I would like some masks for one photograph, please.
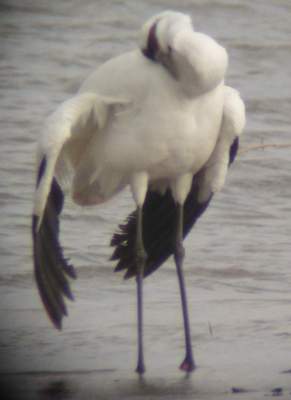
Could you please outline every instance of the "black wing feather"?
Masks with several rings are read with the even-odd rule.
[[[34,272],[41,299],[49,316],[56,328],[61,329],[62,318],[67,315],[67,311],[64,299],[64,296],[73,301],[73,296],[71,292],[67,277],[76,278],[76,274],[74,269],[63,256],[63,251],[59,242],[59,216],[62,210],[64,201],[64,196],[60,187],[54,177],[44,212],[43,218],[39,229],[37,229],[38,221],[38,216],[33,215],[32,224],[33,249],[34,267]],[[39,176],[43,174],[42,170],[46,167],[43,161],[40,165],[40,171]]]
[[[176,225],[175,221],[176,207],[169,189],[163,194],[149,190],[147,194],[143,209],[143,237],[145,249],[147,253],[147,259],[143,276],[147,276],[153,272],[162,265],[173,252]],[[119,226],[120,232],[114,234],[111,243],[115,248],[112,259],[118,261],[115,271],[126,270],[125,279],[136,275],[135,248],[135,238],[137,215],[134,211],[128,218],[126,224]],[[184,205],[184,217],[183,236],[185,237],[197,220],[207,207],[211,199],[212,194],[206,202],[200,204],[197,200],[199,188],[194,175],[191,190]]]
[[[143,237],[145,249],[147,253],[147,258],[144,272],[144,276],[148,276],[158,268],[173,254],[176,223],[175,212],[176,214],[176,207],[172,196],[169,189],[163,194],[149,190],[146,197],[143,209]],[[115,271],[126,270],[125,278],[129,278],[136,275],[135,241],[137,217],[136,210],[128,216],[125,224],[119,226],[120,231],[113,235],[111,242],[111,246],[115,247],[112,255],[111,260],[117,260]],[[214,194],[210,193],[208,198],[203,202],[198,202],[200,171],[193,177],[191,189],[184,204],[184,213],[183,236],[185,238],[197,220],[204,212],[207,208]],[[233,162],[237,153],[239,142],[237,137],[231,146],[229,154],[229,165]]]

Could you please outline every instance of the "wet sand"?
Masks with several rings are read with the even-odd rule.
[[[290,387],[286,389],[286,384],[281,386],[263,385],[258,384],[252,387],[231,386],[219,376],[214,377],[209,371],[197,371],[192,377],[175,375],[149,376],[141,378],[113,371],[103,371],[79,371],[67,373],[56,372],[49,374],[44,372],[19,376],[1,378],[2,383],[1,394],[5,394],[5,399],[77,399],[94,399],[98,400],[113,399],[140,399],[144,400],[159,399],[175,400],[180,399],[241,399],[261,399],[271,397],[280,397],[280,399],[290,399],[291,393]],[[212,375],[211,381],[208,376]]]
[[[146,374],[140,379],[134,371],[136,351],[135,300],[134,281],[124,282],[108,268],[84,268],[79,271],[79,279],[74,285],[77,301],[69,305],[70,314],[61,332],[55,331],[47,320],[39,302],[37,293],[30,285],[32,277],[22,278],[14,288],[6,286],[6,299],[9,309],[6,316],[1,311],[1,318],[5,320],[9,338],[1,337],[2,344],[7,343],[7,351],[2,351],[2,363],[0,369],[0,383],[7,399],[208,399],[259,399],[278,396],[283,399],[291,399],[291,367],[290,334],[288,330],[288,317],[290,320],[290,302],[281,295],[276,302],[276,294],[272,293],[262,298],[258,295],[243,294],[251,289],[246,283],[240,284],[242,272],[228,279],[226,285],[219,279],[207,278],[201,271],[196,277],[188,276],[188,282],[194,352],[198,368],[193,374],[188,375],[177,369],[184,355],[183,333],[179,299],[175,272],[171,265],[156,273],[156,278],[145,280],[145,338]],[[13,299],[16,293],[23,295],[22,311],[13,307]],[[19,334],[13,338],[13,326]]]

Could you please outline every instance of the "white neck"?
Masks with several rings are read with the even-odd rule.
[[[173,69],[175,70],[176,76],[184,91],[190,96],[194,96],[202,94],[213,89],[221,83],[224,79],[228,63],[228,58],[225,49],[208,36],[197,32],[185,30],[176,36],[173,47],[174,49],[172,56]]]

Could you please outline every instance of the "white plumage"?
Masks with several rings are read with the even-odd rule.
[[[183,256],[181,252],[183,236],[187,233],[182,225],[187,217],[183,211],[184,204],[196,190],[194,209],[209,202],[212,195],[223,187],[229,163],[234,158],[238,143],[237,139],[243,130],[245,122],[244,105],[237,91],[225,85],[224,81],[228,60],[226,50],[210,37],[194,30],[189,16],[177,12],[167,11],[152,18],[142,27],[140,38],[140,48],[111,59],[100,67],[85,81],[76,95],[62,104],[45,122],[43,132],[39,139],[38,154],[38,180],[35,194],[33,231],[35,268],[37,281],[44,304],[53,322],[59,327],[66,310],[62,297],[66,292],[55,275],[60,275],[60,270],[69,270],[58,242],[58,215],[61,209],[61,188],[66,182],[73,200],[81,206],[98,204],[107,200],[129,184],[137,207],[135,218],[136,243],[131,243],[129,226],[122,231],[124,236],[116,234],[112,244],[116,246],[115,258],[129,263],[128,270],[133,269],[138,278],[139,312],[139,328],[142,328],[141,307],[141,285],[143,275],[149,273],[162,263],[157,254],[150,267],[152,241],[162,242],[163,238],[158,236],[146,239],[148,228],[143,228],[142,213],[146,219],[148,206],[155,204],[152,200],[152,192],[157,191],[159,207],[164,204],[169,207],[169,200],[165,200],[169,189],[174,201],[181,210],[175,231],[176,243],[166,255],[174,253],[180,275]],[[191,371],[194,367],[189,341],[186,337],[186,363],[182,368]],[[143,356],[139,353],[138,372],[144,372]],[[135,262],[124,255],[124,251],[134,252]],[[202,210],[191,216],[191,225],[196,221]],[[142,354],[142,339],[139,331],[140,350]]]

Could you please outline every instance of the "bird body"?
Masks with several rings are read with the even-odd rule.
[[[113,235],[112,244],[115,248],[113,259],[119,260],[116,270],[127,269],[128,276],[137,276],[139,358],[137,372],[144,373],[142,346],[142,279],[161,265],[170,254],[174,254],[181,291],[185,329],[187,354],[182,368],[189,371],[194,368],[182,267],[184,255],[183,238],[207,206],[214,193],[223,187],[228,167],[235,157],[239,138],[245,123],[244,105],[237,91],[225,85],[224,81],[228,60],[225,49],[208,36],[194,31],[189,17],[177,12],[165,12],[149,20],[141,30],[140,49],[125,53],[104,63],[87,78],[76,95],[62,104],[46,121],[38,145],[38,177],[34,203],[33,230],[35,274],[42,299],[50,317],[56,326],[60,327],[62,317],[66,312],[63,296],[72,297],[60,273],[62,269],[70,276],[74,275],[62,254],[58,239],[59,226],[58,219],[63,204],[63,192],[68,192],[76,203],[83,206],[99,204],[109,199],[129,184],[137,207],[119,233]],[[172,217],[177,209],[177,219]],[[158,223],[159,214],[164,216]]]
[[[154,64],[148,60],[139,51],[133,51],[113,59],[98,68],[82,85],[79,93],[92,93],[113,102],[108,120],[101,133],[98,126],[93,127],[92,139],[86,143],[87,147],[83,149],[83,154],[78,162],[73,188],[73,198],[78,204],[85,205],[99,203],[106,200],[130,183],[131,173],[143,171],[147,173],[150,182],[162,180],[163,186],[185,173],[196,173],[209,157],[215,146],[220,129],[223,109],[224,88],[223,81],[209,92],[193,97],[185,93],[177,81],[159,64]],[[77,139],[70,145],[70,151],[74,152],[73,145],[79,153],[79,143]]]

